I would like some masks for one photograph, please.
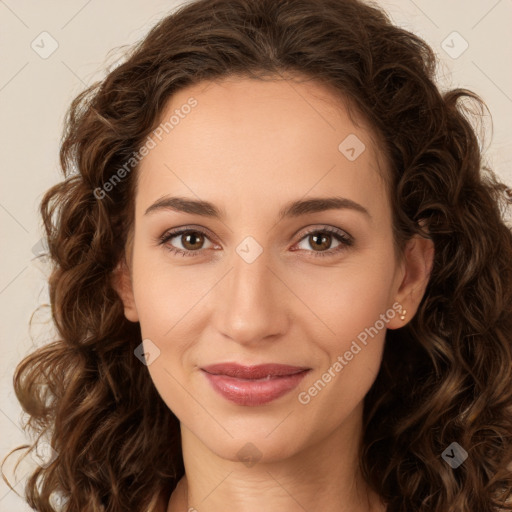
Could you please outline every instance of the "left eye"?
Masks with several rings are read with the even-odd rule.
[[[200,230],[182,229],[168,232],[161,237],[159,243],[173,253],[185,256],[196,256],[202,251],[205,240],[209,240],[208,235]],[[300,248],[300,250],[305,250],[313,253],[313,256],[329,256],[339,252],[353,245],[353,240],[351,237],[340,230],[332,228],[324,228],[310,231],[304,234],[298,244],[305,242],[312,247],[322,249],[329,248],[334,238],[340,243],[333,249],[319,251]],[[177,237],[183,247],[175,247],[170,241]],[[211,248],[214,244],[210,241],[211,246],[205,248]]]
[[[340,243],[333,249],[318,251],[313,251],[315,256],[328,256],[341,251],[348,247],[352,246],[353,242],[352,238],[337,229],[335,230],[331,228],[325,228],[322,230],[315,230],[305,234],[300,242],[304,241],[312,247],[320,248],[321,249],[331,245],[333,238]]]

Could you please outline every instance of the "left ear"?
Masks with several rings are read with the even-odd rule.
[[[424,238],[419,235],[414,235],[407,243],[404,252],[404,258],[403,262],[404,274],[396,294],[395,299],[402,307],[401,311],[405,311],[405,317],[402,321],[400,312],[397,313],[394,318],[389,321],[387,325],[388,329],[394,329],[402,327],[408,323],[414,316],[424,295],[430,276],[434,260],[434,242],[430,239]]]

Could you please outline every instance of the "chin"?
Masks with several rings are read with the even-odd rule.
[[[227,446],[219,446],[218,444],[215,451],[213,445],[210,449],[217,452],[218,456],[230,461],[243,463],[247,467],[251,467],[256,464],[267,463],[275,463],[289,458],[296,454],[299,450],[299,446],[287,444],[286,440],[277,438],[272,441],[265,437],[259,438],[247,436],[230,441]]]
[[[299,432],[292,432],[284,430],[278,432],[281,419],[272,423],[271,429],[266,421],[260,430],[253,425],[249,429],[241,428],[237,431],[233,426],[227,428],[233,437],[224,432],[222,436],[213,436],[200,437],[203,444],[220,458],[235,462],[241,462],[248,467],[252,467],[255,463],[268,463],[277,462],[291,457],[300,451],[301,441],[299,437]]]

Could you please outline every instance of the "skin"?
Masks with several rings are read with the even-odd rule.
[[[283,80],[267,81],[231,77],[221,81],[200,83],[177,92],[166,105],[162,120],[193,97],[199,102],[143,159],[138,175],[133,236],[126,248],[126,261],[116,272],[115,286],[124,303],[126,319],[140,324],[144,341],[149,339],[161,352],[147,367],[160,395],[180,421],[186,474],[162,510],[224,512],[226,503],[239,512],[274,511],[368,512],[386,510],[375,494],[368,489],[358,470],[357,455],[361,440],[363,401],[380,368],[386,329],[402,328],[414,315],[424,293],[432,264],[433,246],[430,240],[415,238],[408,243],[402,260],[394,253],[390,204],[379,169],[378,153],[371,130],[360,120],[354,126],[341,101],[321,85]],[[297,388],[269,404],[253,407],[233,404],[214,391],[199,367],[229,360],[248,365],[274,362],[313,368]],[[408,312],[404,321],[397,313],[308,404],[299,403],[298,394],[309,389],[358,338],[397,302]],[[366,208],[370,216],[351,209],[333,209],[278,221],[277,213],[290,200],[335,195],[351,199]],[[163,209],[145,215],[146,209],[165,194],[210,201],[226,213],[223,220]],[[315,257],[315,253],[334,251],[340,244],[334,236],[319,250],[306,230],[331,226],[354,237],[353,245],[324,257]],[[175,255],[157,241],[167,230],[191,225],[208,233],[205,238],[187,243],[187,236],[176,236],[166,244],[198,253],[191,257]],[[352,162],[337,147],[349,134],[355,134],[367,148]],[[264,251],[250,264],[235,251],[247,236],[253,237]],[[258,462],[250,467],[239,460],[237,452],[249,442]]]

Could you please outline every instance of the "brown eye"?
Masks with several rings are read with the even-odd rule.
[[[323,250],[321,249],[328,249],[331,244],[332,236],[323,234],[319,235],[320,234],[309,234],[309,240],[310,246],[316,250],[317,249]]]
[[[202,253],[202,249],[210,248],[214,245],[210,242],[210,246],[205,247],[205,241],[210,241],[207,235],[201,231],[189,229],[181,229],[168,232],[160,238],[160,244],[164,245],[168,250],[176,254],[180,254],[183,256],[195,256]]]
[[[313,254],[313,256],[333,256],[353,245],[353,239],[342,231],[334,228],[326,227],[327,228],[313,230],[306,233],[302,238],[299,244],[299,248]],[[330,248],[333,241],[337,241],[338,243],[334,248]],[[300,247],[301,243],[305,243],[308,247]]]
[[[201,233],[197,232],[187,232],[181,235],[181,242],[184,249],[189,250],[196,250],[201,248],[204,242],[205,237]]]

